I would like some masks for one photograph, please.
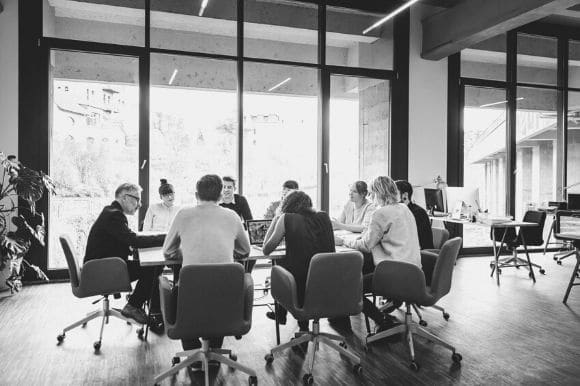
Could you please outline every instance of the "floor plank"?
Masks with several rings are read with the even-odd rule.
[[[489,258],[468,258],[457,261],[451,293],[441,301],[452,317],[446,322],[436,310],[426,309],[423,313],[429,324],[428,329],[456,346],[464,359],[461,367],[453,367],[449,352],[417,338],[415,344],[417,357],[422,369],[417,373],[408,369],[408,353],[404,344],[376,343],[370,352],[365,352],[361,341],[366,334],[363,317],[352,317],[354,333],[347,337],[348,346],[363,357],[364,374],[359,379],[351,371],[351,364],[324,346],[317,357],[314,375],[316,385],[457,384],[539,384],[572,385],[580,382],[580,287],[573,288],[567,306],[561,302],[575,262],[568,258],[560,267],[548,256],[537,254],[532,257],[546,269],[547,275],[538,275],[536,285],[529,279],[525,269],[503,269],[500,288],[489,275]],[[129,385],[152,384],[153,376],[167,368],[174,353],[180,349],[180,343],[152,333],[148,342],[138,341],[134,328],[114,319],[106,328],[100,355],[93,354],[92,345],[98,334],[99,323],[91,322],[86,328],[70,331],[61,347],[56,345],[56,336],[62,327],[99,306],[90,305],[90,300],[74,298],[67,283],[27,286],[16,296],[0,298],[0,385]],[[241,341],[226,337],[225,347],[235,349],[239,361],[257,370],[260,385],[292,385],[301,383],[304,357],[291,351],[278,355],[272,366],[266,366],[263,357],[275,343],[274,324],[264,317],[265,307],[254,308],[253,328]],[[210,373],[214,384],[247,385],[247,376],[223,367]],[[203,384],[202,374],[182,371],[174,379],[165,381],[163,385]],[[288,325],[282,327],[282,340],[287,341],[298,327],[290,317]],[[321,330],[333,331],[325,322],[321,322]],[[118,300],[112,306],[123,307],[123,302]]]

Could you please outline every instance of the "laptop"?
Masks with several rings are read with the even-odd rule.
[[[246,225],[250,243],[251,246],[256,249],[262,249],[265,237],[268,230],[271,224],[272,220],[247,220]],[[285,246],[282,242],[278,247],[275,248],[275,251],[285,250]]]

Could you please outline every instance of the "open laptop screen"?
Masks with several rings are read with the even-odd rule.
[[[264,241],[267,231],[271,223],[271,220],[247,220],[246,222],[249,239],[251,245],[262,245]]]

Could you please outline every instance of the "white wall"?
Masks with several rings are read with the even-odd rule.
[[[411,8],[410,46],[409,117],[409,170],[408,179],[414,185],[425,185],[439,174],[446,180],[447,126],[447,59],[436,61],[423,60],[420,56],[422,27],[421,20],[431,13],[440,10],[435,7],[419,5]]]
[[[0,15],[0,128],[0,150],[6,154],[16,154],[18,149],[18,0],[0,0],[4,6],[4,10]]]

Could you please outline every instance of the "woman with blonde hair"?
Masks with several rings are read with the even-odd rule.
[[[377,208],[373,214],[368,228],[359,238],[343,240],[339,237],[335,238],[337,245],[343,244],[348,247],[356,249],[364,253],[372,253],[372,260],[363,269],[364,278],[363,289],[365,293],[372,292],[372,282],[375,268],[382,260],[392,260],[403,261],[421,267],[421,261],[418,235],[415,220],[413,215],[406,205],[399,202],[399,192],[394,181],[389,176],[379,176],[372,181],[370,194]],[[372,302],[365,298],[363,312],[377,323],[380,332],[393,326],[393,318],[385,317]]]

